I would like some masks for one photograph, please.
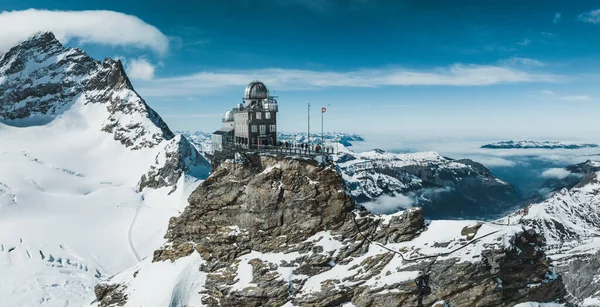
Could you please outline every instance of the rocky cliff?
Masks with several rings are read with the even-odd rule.
[[[425,224],[421,208],[414,208],[386,216],[375,216],[357,209],[352,197],[347,194],[344,180],[333,165],[319,165],[316,161],[250,156],[244,164],[224,163],[190,195],[188,208],[178,217],[172,218],[166,235],[167,243],[155,252],[153,259],[114,277],[108,283],[97,286],[97,305],[102,306],[150,304],[158,307],[163,302],[172,306],[338,306],[349,302],[357,306],[431,306],[435,304],[453,306],[505,306],[527,301],[551,301],[562,298],[565,294],[561,277],[551,272],[544,253],[540,250],[541,240],[535,233],[517,226],[504,226],[473,221],[435,221]]]
[[[554,194],[543,202],[532,204],[498,221],[500,223],[514,225],[523,225],[533,229],[544,237],[543,249],[554,262],[554,270],[564,275],[566,287],[570,294],[569,298],[576,303],[581,303],[585,306],[600,306],[600,288],[598,271],[591,269],[597,266],[598,257],[594,255],[600,251],[600,205],[600,172],[591,172],[582,177],[576,185],[570,189],[564,188]],[[570,168],[574,170],[583,168],[589,170],[588,166],[598,163],[589,161]],[[593,282],[583,282],[587,280]],[[585,304],[586,300],[590,304]],[[581,286],[585,283],[585,287]]]

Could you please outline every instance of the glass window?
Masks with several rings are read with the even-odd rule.
[[[265,112],[265,119],[271,119],[271,113],[269,112]]]
[[[264,125],[260,125],[260,133],[262,134],[266,133],[266,126]]]
[[[261,119],[262,117],[262,112],[257,112],[256,115],[256,119]]]
[[[274,125],[270,125],[269,131],[271,132],[275,132],[276,130],[276,126]]]
[[[256,125],[252,125],[252,129],[251,127],[252,131],[253,132],[257,132],[257,126]]]

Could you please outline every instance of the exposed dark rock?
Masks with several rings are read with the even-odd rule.
[[[153,261],[175,260],[188,255],[195,249],[206,262],[199,268],[207,274],[204,303],[211,306],[280,306],[289,301],[298,306],[334,306],[349,302],[359,306],[419,306],[419,301],[426,307],[443,300],[450,306],[508,306],[527,301],[550,301],[564,297],[565,292],[561,277],[550,274],[545,255],[540,248],[542,241],[535,233],[525,231],[511,238],[512,248],[499,248],[502,244],[484,248],[477,261],[462,261],[457,258],[448,257],[439,261],[434,257],[412,262],[398,262],[399,255],[388,251],[372,254],[367,254],[373,247],[363,235],[380,244],[409,242],[426,231],[421,208],[414,208],[383,220],[362,211],[355,211],[353,201],[345,192],[343,181],[338,173],[330,167],[319,166],[315,162],[267,157],[250,157],[246,165],[223,163],[189,198],[190,205],[181,216],[171,219],[166,238],[169,243],[155,252]],[[309,290],[306,278],[326,273],[340,265],[345,265],[352,273],[332,276],[321,283],[318,291]],[[239,286],[238,268],[244,263],[251,266],[251,283]],[[420,272],[416,279],[398,278],[397,282],[385,283],[375,286],[382,277],[414,273]],[[463,228],[464,241],[474,240],[482,224]],[[322,241],[332,240],[341,246],[332,250],[324,248]],[[280,277],[280,270],[290,270],[295,277],[285,280]],[[260,255],[280,255],[281,261],[268,261]],[[414,252],[398,250],[408,255]]]
[[[126,289],[125,285],[117,284],[102,284],[97,284],[94,288],[94,292],[96,297],[96,301],[98,302],[100,307],[107,307],[124,306],[127,302],[127,295],[124,293]]]
[[[159,152],[155,159],[155,163],[150,168],[148,174],[142,175],[139,185],[139,189],[142,190],[147,187],[156,188],[167,186],[173,186],[175,189],[177,181],[183,173],[190,174],[198,178],[203,178],[209,175],[210,165],[183,136],[177,136],[166,145],[163,151]]]

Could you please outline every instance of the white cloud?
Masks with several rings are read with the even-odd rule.
[[[127,76],[133,80],[149,80],[153,79],[155,71],[155,66],[147,60],[143,58],[138,58],[127,62]]]
[[[526,66],[537,67],[541,67],[545,66],[545,63],[541,62],[541,61],[529,58],[517,57],[512,57],[512,58],[501,60],[500,63],[505,65],[514,66]]]
[[[0,52],[4,52],[28,37],[40,31],[50,31],[54,33],[58,40],[64,43],[77,38],[83,43],[92,43],[116,46],[131,46],[143,49],[150,49],[158,54],[165,55],[168,50],[168,38],[160,30],[136,17],[112,11],[97,10],[93,11],[56,11],[30,9],[21,11],[4,11],[0,13]]]
[[[593,99],[590,96],[586,95],[575,95],[573,96],[564,96],[560,97],[560,99],[568,101],[589,101]]]
[[[596,24],[600,23],[600,9],[596,9],[589,12],[583,13],[578,16],[579,20],[583,21],[583,22]]]
[[[479,156],[474,160],[486,166],[487,167],[513,167],[517,165],[517,161],[508,160],[503,158],[491,156]]]
[[[555,93],[549,90],[542,90],[540,93],[544,95],[546,95],[550,96],[555,95]]]
[[[556,13],[553,20],[553,23],[556,24],[559,22],[562,17],[562,16],[560,13]]]
[[[567,177],[571,174],[571,172],[563,168],[551,168],[546,170],[540,175],[544,178],[552,178],[563,179]]]
[[[527,38],[526,37],[523,41],[519,42],[516,43],[521,46],[526,46],[530,44],[532,42]]]
[[[533,97],[535,97],[539,99],[547,99],[549,98],[562,100],[567,101],[589,101],[593,98],[587,95],[558,95],[554,92],[549,90],[543,90],[539,92],[544,96],[537,96],[533,95]]]
[[[414,203],[413,200],[408,197],[403,195],[393,196],[386,195],[382,195],[369,202],[361,203],[362,205],[373,214],[389,214],[397,212],[403,210],[411,208]]]
[[[271,87],[280,89],[307,90],[331,87],[356,87],[369,88],[388,86],[480,86],[511,83],[540,82],[557,82],[561,77],[552,74],[531,72],[511,67],[488,65],[470,65],[456,64],[449,67],[428,70],[386,69],[372,69],[343,72],[319,71],[274,68],[253,70],[202,72],[186,76],[158,79],[136,83],[136,88],[143,96],[181,96],[205,94],[209,91],[213,92],[223,88],[244,86],[251,80],[261,80]]]

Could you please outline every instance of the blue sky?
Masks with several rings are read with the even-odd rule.
[[[600,1],[477,1],[325,0],[117,1],[79,1],[3,0],[0,6],[0,25],[12,30],[0,35],[5,44],[25,37],[35,30],[52,30],[67,45],[81,47],[95,58],[118,57],[125,63],[136,89],[173,129],[213,131],[220,125],[221,113],[239,102],[246,84],[253,79],[263,80],[280,98],[279,130],[304,132],[306,125],[306,101],[310,99],[313,106],[313,128],[319,125],[319,107],[328,106],[324,129],[362,133],[384,133],[398,135],[529,137],[581,138],[598,134],[600,109]]]

